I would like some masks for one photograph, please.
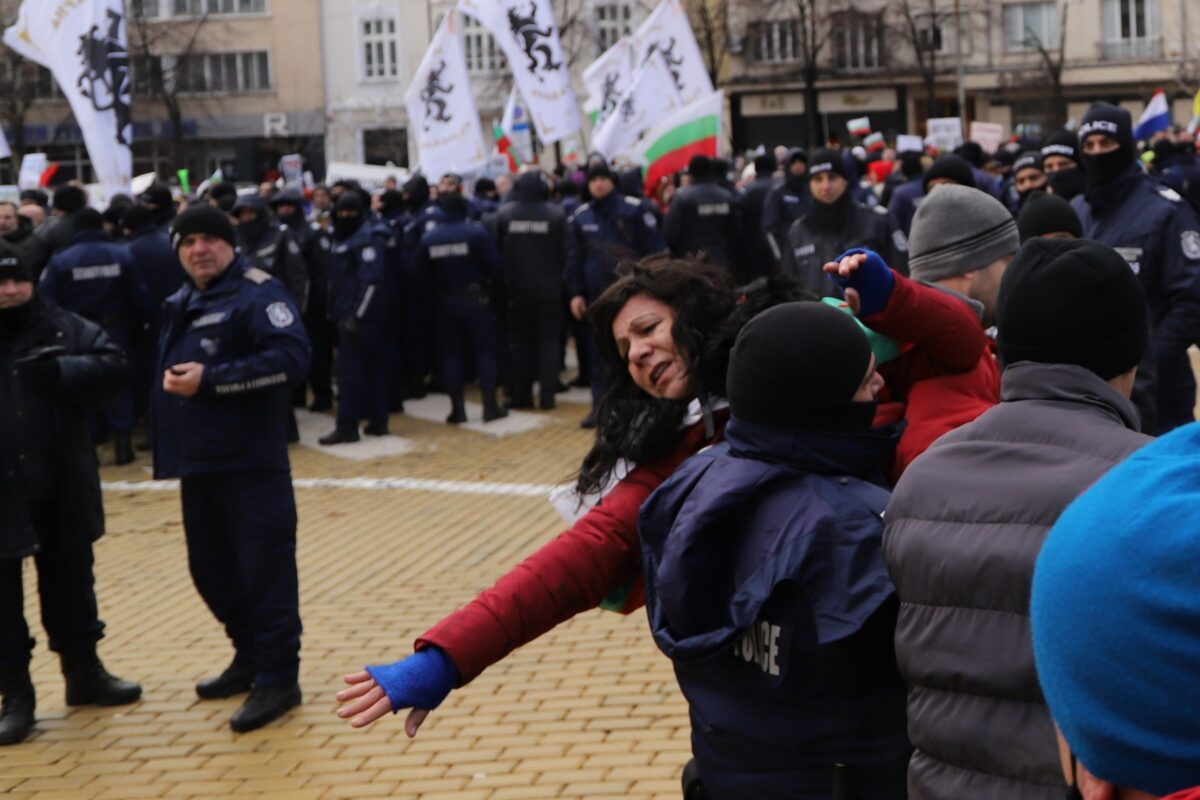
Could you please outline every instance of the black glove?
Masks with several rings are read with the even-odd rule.
[[[63,348],[44,348],[19,359],[16,363],[21,379],[36,387],[46,390],[52,390],[57,387],[60,376],[60,370],[57,358],[58,353]]]

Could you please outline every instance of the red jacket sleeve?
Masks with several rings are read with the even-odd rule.
[[[464,607],[448,616],[416,640],[415,649],[434,644],[447,652],[459,670],[460,686],[470,682],[491,664],[577,614],[596,607],[605,597],[640,575],[641,554],[637,528],[638,513],[643,502],[667,478],[682,461],[706,444],[702,424],[686,430],[674,452],[656,462],[634,468],[608,495],[567,530],[535,552]]]
[[[987,350],[988,339],[974,310],[957,298],[893,272],[895,279],[893,291],[884,309],[861,320],[871,329],[893,339],[902,346],[902,353],[898,358],[880,368],[893,397],[899,400],[906,400],[909,392],[917,382],[930,377],[971,371]]]

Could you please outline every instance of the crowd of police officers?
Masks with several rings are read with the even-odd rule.
[[[296,516],[286,445],[298,439],[294,408],[333,412],[334,427],[319,443],[333,445],[388,434],[388,417],[428,391],[450,395],[449,424],[466,422],[465,385],[477,380],[485,423],[530,408],[554,409],[570,337],[580,366],[574,384],[591,388],[594,408],[581,422],[591,428],[606,378],[586,310],[614,279],[623,260],[704,252],[744,283],[775,273],[788,274],[816,296],[839,296],[821,265],[853,246],[872,249],[905,273],[907,238],[916,206],[939,184],[961,184],[995,195],[1016,215],[1023,235],[1089,236],[1118,249],[1138,275],[1149,301],[1156,350],[1139,371],[1138,404],[1149,432],[1161,433],[1190,420],[1196,392],[1185,349],[1200,340],[1200,166],[1191,137],[1169,132],[1138,150],[1127,111],[1095,103],[1079,129],[1013,142],[990,155],[971,142],[948,155],[783,148],[730,162],[699,157],[660,186],[643,186],[641,169],[619,173],[595,156],[577,173],[529,171],[494,181],[479,178],[467,193],[460,175],[443,175],[433,187],[420,174],[372,194],[350,180],[304,193],[268,184],[248,192],[220,183],[198,198],[178,198],[158,183],[137,198],[117,197],[103,213],[89,207],[84,190],[70,184],[0,204],[0,405],[11,410],[0,416],[0,745],[23,740],[33,727],[35,701],[28,666],[33,643],[24,620],[20,568],[24,555],[37,559],[44,627],[63,664],[69,703],[120,704],[140,697],[140,686],[109,675],[95,652],[103,631],[92,586],[92,543],[104,530],[93,444],[110,437],[118,464],[132,462],[138,447],[153,450],[156,477],[180,479],[189,566],[197,589],[230,638],[235,655],[223,673],[196,685],[202,699],[251,693],[230,722],[236,732],[260,727],[301,702],[297,678],[301,629],[295,559]],[[148,418],[145,441],[133,441],[139,417]]]

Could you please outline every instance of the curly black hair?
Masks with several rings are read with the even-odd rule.
[[[619,278],[590,306],[588,313],[595,332],[598,350],[608,369],[608,383],[598,411],[596,440],[584,459],[575,484],[580,496],[601,491],[621,459],[643,464],[664,456],[678,440],[680,425],[686,413],[688,401],[653,398],[634,383],[612,333],[613,322],[630,298],[645,294],[670,306],[675,317],[671,332],[677,353],[686,361],[695,396],[706,402],[709,396],[724,396],[729,353],[742,326],[762,310],[781,302],[807,298],[791,279],[780,277],[760,279],[744,289],[736,289],[725,268],[703,258],[678,259],[665,256],[652,256],[637,262],[624,262],[618,269]]]

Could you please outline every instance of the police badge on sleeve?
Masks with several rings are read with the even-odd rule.
[[[269,321],[276,328],[285,328],[293,324],[295,317],[287,303],[283,302],[276,302],[267,306],[266,310]]]
[[[1193,230],[1188,230],[1181,233],[1181,247],[1183,252],[1186,257],[1193,260],[1200,259],[1200,232]]]

